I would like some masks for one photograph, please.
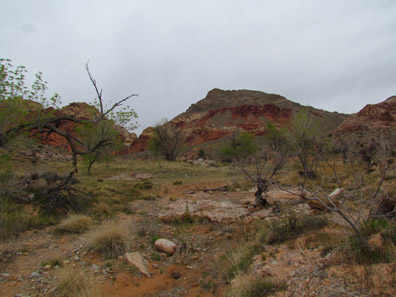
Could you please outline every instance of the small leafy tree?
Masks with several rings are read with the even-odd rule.
[[[84,141],[85,151],[90,152],[83,155],[83,159],[87,165],[87,174],[90,175],[91,169],[94,163],[98,161],[104,160],[108,160],[116,150],[120,149],[122,146],[121,140],[118,132],[115,128],[113,121],[109,120],[104,120],[97,123],[87,123],[78,129],[78,133],[81,138]]]
[[[9,59],[0,59],[0,147],[4,147],[9,141],[22,134],[27,130],[38,128],[45,123],[48,118],[54,115],[52,110],[48,110],[44,111],[43,108],[51,107],[55,108],[61,104],[60,97],[57,93],[49,98],[45,97],[46,86],[47,82],[43,80],[41,71],[35,75],[36,78],[30,89],[25,86],[25,76],[27,72],[26,68],[23,66],[14,67]],[[29,99],[29,101],[23,99]]]
[[[160,154],[168,161],[175,161],[179,154],[184,150],[184,146],[185,140],[181,130],[176,129],[167,119],[163,119],[162,121],[157,123],[154,128],[154,134],[149,144],[149,149],[152,153],[156,155]]]
[[[294,115],[292,119],[292,127],[290,131],[290,144],[292,149],[294,153],[298,158],[302,166],[302,170],[301,175],[305,176],[309,178],[316,178],[315,165],[317,162],[316,155],[315,151],[322,145],[321,134],[319,123],[315,121],[312,115],[308,110],[304,108]]]
[[[230,137],[229,144],[225,145],[221,150],[223,158],[223,160],[231,162],[237,160],[244,159],[256,153],[258,149],[257,145],[254,140],[254,135],[250,133],[233,133]]]

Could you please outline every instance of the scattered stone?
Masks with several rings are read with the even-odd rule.
[[[173,255],[177,249],[177,247],[175,243],[167,239],[163,238],[162,238],[155,241],[154,245],[158,250],[166,253],[169,255]]]
[[[159,269],[159,265],[155,264],[151,264],[154,269]]]
[[[80,260],[79,256],[75,256],[74,259],[75,261],[79,261]]]
[[[161,259],[163,260],[167,260],[167,254],[165,253],[160,253]]]
[[[33,272],[30,274],[30,278],[34,278],[39,277],[41,276],[40,272],[35,271],[37,272]]]
[[[140,253],[136,252],[132,252],[134,253],[126,253],[125,256],[129,263],[130,263],[137,267],[141,273],[149,277],[151,277],[151,274],[148,269],[148,264],[147,262]]]
[[[143,180],[152,179],[152,175],[148,174],[136,174],[135,177],[135,179],[139,180]]]
[[[171,273],[172,278],[177,279],[179,279],[181,276],[180,272],[176,271],[175,271]]]

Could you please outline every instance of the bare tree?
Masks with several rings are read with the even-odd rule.
[[[269,186],[277,183],[276,179],[276,175],[283,167],[287,161],[289,150],[289,146],[287,142],[286,136],[283,130],[279,130],[270,124],[268,126],[269,133],[266,138],[264,143],[260,147],[255,143],[253,135],[248,133],[241,133],[238,137],[234,137],[229,145],[223,148],[223,153],[231,157],[236,168],[240,171],[252,182],[256,185],[257,189],[255,193],[255,206],[267,206],[268,204],[265,197]]]

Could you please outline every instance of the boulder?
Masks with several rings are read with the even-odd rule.
[[[148,276],[146,277],[151,277],[151,274],[148,269],[148,264],[147,262],[141,254],[137,252],[132,252],[134,253],[126,253],[125,256],[128,262],[133,265],[137,267],[142,274]]]
[[[155,241],[154,245],[158,250],[166,253],[169,255],[173,255],[177,249],[177,248],[176,244],[171,241],[167,239],[162,238]]]

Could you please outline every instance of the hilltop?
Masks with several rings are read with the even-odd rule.
[[[182,130],[186,137],[187,143],[190,146],[203,145],[221,140],[235,132],[249,132],[256,135],[262,135],[267,133],[267,123],[270,122],[277,127],[288,126],[293,115],[305,107],[288,99],[280,95],[270,94],[264,92],[247,90],[226,90],[214,89],[209,91],[206,97],[196,103],[191,105],[187,110],[174,118],[171,121],[176,128]],[[338,127],[350,115],[321,110],[311,107],[307,107],[308,111],[321,123],[324,133],[330,132]],[[136,141],[132,143],[131,148],[128,152],[135,152],[147,150],[147,145],[152,134],[152,128],[147,128]]]

